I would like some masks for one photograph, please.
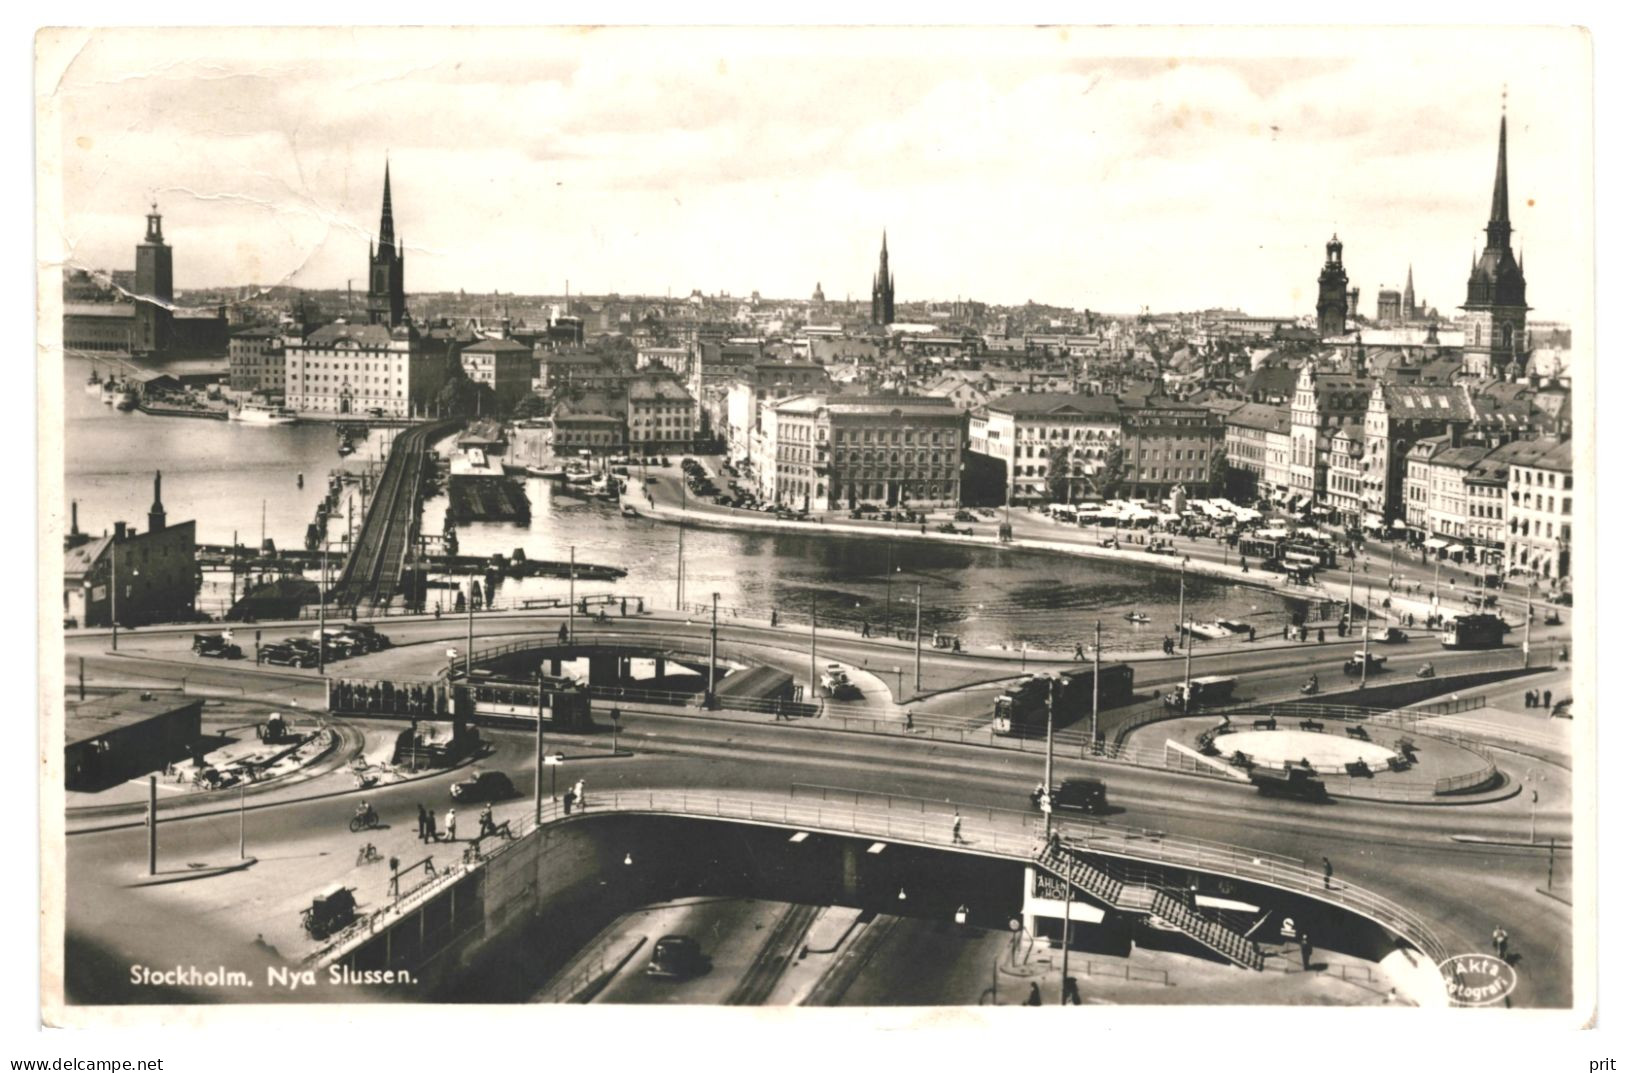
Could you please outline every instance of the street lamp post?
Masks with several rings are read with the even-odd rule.
[[[327,542],[324,538],[322,560],[320,566],[318,649],[318,675],[325,674],[325,604],[327,588]]]
[[[115,651],[118,647],[118,621],[117,598],[118,583],[116,561],[117,536],[115,535],[109,546],[110,592],[110,616],[112,628],[111,648]]]
[[[920,582],[915,582],[915,694],[920,694]]]
[[[710,637],[710,648],[707,679],[707,697],[708,703],[714,695],[715,687],[717,657],[718,607],[719,593],[713,591]]]
[[[1047,840],[1051,832],[1053,811],[1053,801],[1051,797],[1053,785],[1053,742],[1055,695],[1057,680],[1052,676],[1048,683],[1046,703],[1046,749],[1044,789],[1041,801],[1045,806],[1045,835]]]
[[[474,592],[475,578],[470,575],[467,605],[466,646],[464,655],[465,663],[465,677],[471,679],[472,669],[471,665],[474,633]]]
[[[1526,616],[1522,658],[1522,664],[1525,669],[1529,667],[1531,655],[1532,622],[1535,612],[1532,591],[1532,579],[1526,574]]]
[[[1101,638],[1102,630],[1100,621],[1096,619],[1093,657],[1093,688],[1092,699],[1090,752],[1095,752],[1098,747],[1098,722],[1100,687]]]
[[[811,610],[811,638],[809,672],[809,695],[814,699],[819,699],[819,682],[817,662],[817,594],[815,591],[812,595]]]
[[[535,749],[534,819],[536,825],[540,826],[542,819],[542,779],[545,753],[544,748],[544,711],[545,701],[542,667],[539,663],[536,673],[537,690],[536,697],[537,726],[536,730]]]
[[[568,612],[568,637],[573,642],[575,635],[574,631],[575,597],[575,547],[573,544],[570,549]]]
[[[1179,592],[1179,605],[1178,620],[1182,628],[1185,619],[1184,608],[1184,592],[1185,568],[1189,556],[1181,558],[1180,569]],[[1184,645],[1186,641],[1182,634],[1178,639],[1180,644]]]
[[[1360,688],[1364,688],[1366,684],[1369,664],[1369,628],[1371,616],[1371,588],[1368,581],[1367,590],[1367,605],[1364,610],[1362,626],[1361,677]]]

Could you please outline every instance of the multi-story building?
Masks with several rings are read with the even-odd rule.
[[[1506,539],[1506,507],[1510,444],[1492,449],[1465,476],[1465,487],[1468,504],[1465,536],[1472,541],[1480,561],[1498,561],[1503,557]]]
[[[1411,446],[1424,438],[1445,435],[1456,443],[1475,420],[1475,403],[1465,388],[1459,385],[1397,385],[1378,380],[1372,383],[1364,419],[1366,454],[1364,485],[1361,492],[1362,523],[1366,528],[1379,529],[1405,518],[1408,510],[1402,496],[1406,462]]]
[[[1571,441],[1546,438],[1509,445],[1506,449],[1507,477],[1507,562],[1510,567],[1549,581],[1564,581],[1570,577],[1574,485]]]
[[[154,500],[148,515],[148,532],[140,533],[119,520],[111,534],[89,539],[70,531],[64,558],[64,617],[83,627],[107,627],[116,621],[125,626],[189,620],[194,615],[197,584],[195,521],[169,525],[161,499],[161,473],[154,479]]]
[[[690,375],[694,363],[693,352],[688,346],[662,346],[649,345],[639,347],[636,358],[636,370],[661,369],[686,378]]]
[[[280,394],[286,386],[285,355],[282,343],[282,331],[273,327],[254,327],[244,329],[232,335],[228,345],[228,386],[234,391],[268,394]]]
[[[1254,495],[1262,499],[1272,499],[1288,491],[1290,486],[1291,424],[1290,412],[1285,406],[1260,403],[1246,403],[1231,411],[1224,420],[1226,457],[1230,470],[1249,473]]]
[[[1224,430],[1205,406],[1171,399],[1162,392],[1161,381],[1154,381],[1151,393],[1121,400],[1122,428],[1122,478],[1125,495],[1162,501],[1177,487],[1194,496],[1214,494],[1211,471],[1213,455],[1223,444]]]
[[[1468,477],[1489,453],[1489,449],[1478,445],[1447,447],[1433,454],[1428,474],[1427,532],[1436,549],[1439,541],[1448,541],[1453,545],[1465,546],[1471,542]]]
[[[533,352],[536,374],[537,389],[544,393],[556,395],[573,391],[592,392],[622,390],[630,375],[612,355],[595,351],[567,350],[553,350],[539,343]]]
[[[975,435],[970,449],[1002,463],[1012,501],[1025,502],[1051,499],[1050,474],[1053,465],[1065,467],[1069,498],[1090,490],[1092,481],[1103,471],[1109,452],[1121,442],[1122,412],[1116,397],[1041,393],[1014,393],[995,399],[975,415]]]
[[[695,435],[696,413],[694,399],[674,375],[646,375],[631,382],[626,394],[627,410],[626,425],[628,448],[632,453],[645,455],[692,450]]]
[[[1300,370],[1291,405],[1291,432],[1292,452],[1289,465],[1290,495],[1288,501],[1294,507],[1321,502],[1325,491],[1332,436],[1337,429],[1350,425],[1362,425],[1369,401],[1371,382],[1354,374],[1318,371],[1312,361],[1306,361]]]
[[[1360,525],[1362,513],[1362,497],[1367,467],[1365,431],[1361,425],[1344,425],[1331,434],[1326,478],[1325,505],[1330,508],[1332,518],[1347,527],[1356,528]]]
[[[761,466],[764,489],[776,501],[811,510],[826,510],[865,502],[895,506],[955,506],[959,502],[961,453],[964,446],[964,415],[945,399],[897,396],[833,397],[814,395],[785,400],[764,413],[765,453]]]
[[[532,348],[511,339],[483,339],[462,348],[460,358],[464,373],[472,382],[489,387],[494,393],[496,405],[505,412],[531,391],[533,365]]]
[[[595,392],[582,394],[557,403],[550,419],[553,453],[560,457],[586,450],[598,454],[619,452],[625,450],[627,410],[623,399]]]
[[[297,411],[342,414],[372,414],[389,417],[408,417],[425,413],[446,379],[447,359],[442,351],[430,348],[409,322],[393,329],[381,324],[352,325],[341,321],[318,329],[303,339],[285,339],[285,405]]]

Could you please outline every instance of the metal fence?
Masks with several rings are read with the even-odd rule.
[[[945,802],[832,787],[802,785],[783,796],[723,794],[713,792],[657,789],[595,793],[578,816],[609,812],[666,814],[808,829],[1028,860],[1043,849],[1046,839],[1042,816],[1033,813]],[[1407,940],[1439,964],[1446,957],[1444,947],[1426,923],[1413,912],[1376,893],[1340,880],[1334,883],[1298,859],[1234,845],[1168,835],[1162,832],[1091,820],[1057,820],[1063,839],[1090,854],[1227,874],[1310,895],[1372,919]],[[333,961],[398,917],[417,908],[484,863],[509,852],[534,831],[530,815],[514,822],[514,840],[499,840],[487,850],[473,842],[463,860],[411,894],[353,924],[306,962]],[[543,802],[542,825],[564,818],[556,803]]]

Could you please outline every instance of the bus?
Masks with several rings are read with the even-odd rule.
[[[1446,623],[1440,636],[1441,646],[1451,649],[1495,648],[1501,646],[1504,636],[1510,627],[1496,614],[1467,614],[1458,615]]]
[[[993,731],[1001,735],[1022,735],[1045,728],[1050,677],[1034,675],[1003,692],[995,701]],[[1092,668],[1062,672],[1056,675],[1055,726],[1064,726],[1089,713],[1093,705],[1094,673]],[[1134,698],[1134,672],[1131,665],[1125,663],[1101,664],[1099,704],[1102,709],[1126,703]]]
[[[1185,695],[1185,686],[1181,684],[1175,686],[1172,691],[1163,698],[1167,707],[1183,711],[1197,706],[1222,704],[1232,697],[1237,680],[1232,676],[1204,676],[1191,679],[1189,685],[1189,700]]]

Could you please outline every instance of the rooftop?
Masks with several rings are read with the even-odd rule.
[[[203,701],[199,698],[188,699],[171,693],[156,693],[126,692],[84,702],[70,708],[65,714],[65,745],[69,746],[96,739],[120,729],[140,724],[148,720],[191,707],[201,708]]]

